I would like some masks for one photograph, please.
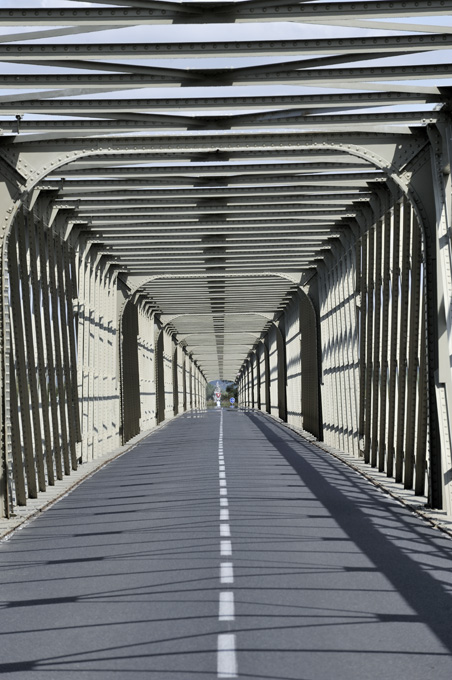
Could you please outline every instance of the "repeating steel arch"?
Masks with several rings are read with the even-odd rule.
[[[18,0],[0,8],[0,175],[2,299],[0,313],[2,429],[1,508],[6,516],[83,463],[104,454],[187,409],[204,408],[206,381],[220,379],[237,381],[241,406],[262,410],[375,467],[452,514],[452,375],[452,251],[450,243],[451,185],[452,0],[313,2],[268,0],[218,1],[105,0],[34,3]]]

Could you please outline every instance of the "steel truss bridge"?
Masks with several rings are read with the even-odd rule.
[[[5,2],[0,9],[0,174],[2,297],[1,307],[1,509],[5,517],[76,468],[185,410],[204,406],[206,381],[222,378],[238,381],[240,404],[268,412],[365,461],[419,494],[428,493],[431,506],[452,513],[452,373],[451,129],[452,41],[452,0],[321,2],[258,0],[230,1],[112,0],[45,2]]]

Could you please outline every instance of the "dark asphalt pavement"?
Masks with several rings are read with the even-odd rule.
[[[436,531],[342,463],[271,420],[255,413],[226,410],[187,414],[170,422],[81,484],[74,491],[0,545],[1,593],[1,650],[0,673],[5,680],[109,680],[113,679],[188,680],[238,677],[259,680],[452,680],[452,539]]]

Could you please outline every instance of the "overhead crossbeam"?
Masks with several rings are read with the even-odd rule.
[[[387,189],[397,193],[393,178],[408,172],[425,150],[428,126],[445,125],[450,104],[452,29],[444,19],[451,10],[445,0],[388,0],[364,2],[314,2],[254,0],[239,2],[177,2],[153,0],[101,0],[88,7],[75,0],[70,7],[58,7],[56,0],[48,8],[0,8],[0,25],[9,29],[0,38],[0,123],[4,163],[22,168],[23,180],[33,185],[30,203],[41,198],[48,207],[49,221],[68,238],[90,244],[96,254],[165,321],[212,377],[235,377],[246,356],[287,307],[300,285],[365,221]],[[169,24],[160,40],[134,42],[130,28]],[[253,23],[252,39],[245,41],[232,24]],[[196,40],[180,40],[180,27],[197,26]],[[295,39],[282,39],[284,21],[298,25]],[[230,25],[227,41],[219,32],[221,24]],[[50,149],[53,159],[35,168]],[[425,27],[413,19],[428,16]],[[328,37],[318,31],[320,25],[328,27]],[[280,24],[272,37],[272,21]],[[334,26],[349,30],[334,34]]]

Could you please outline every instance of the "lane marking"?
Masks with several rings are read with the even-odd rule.
[[[221,411],[219,443],[218,451],[219,465],[220,505],[220,552],[222,557],[231,556],[232,552],[231,531],[229,523],[229,516],[224,455],[223,450],[223,411]],[[238,668],[236,650],[236,635],[228,633],[218,635],[217,649],[217,678],[238,678]],[[219,592],[219,621],[226,621],[230,622],[235,620],[235,607],[233,590]],[[234,584],[233,561],[220,563],[220,584]]]
[[[221,547],[220,552],[221,556],[231,556],[232,554],[232,544],[231,540],[221,540],[220,545]]]
[[[236,678],[238,670],[237,665],[236,651],[235,638],[235,634],[221,634],[218,636],[217,657],[217,678]]]
[[[231,584],[234,582],[233,567],[233,562],[223,562],[220,566],[220,579],[221,583],[226,583]]]
[[[231,591],[220,592],[219,605],[219,621],[233,621],[235,618],[234,597],[234,593]]]
[[[228,524],[220,524],[220,536],[222,537],[229,538],[231,535],[230,529],[230,525]]]

